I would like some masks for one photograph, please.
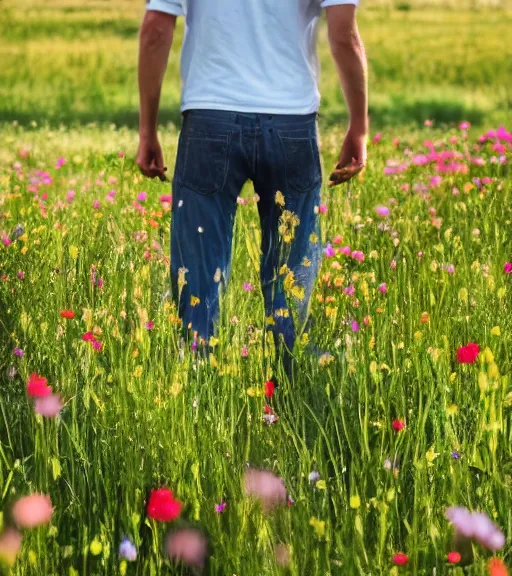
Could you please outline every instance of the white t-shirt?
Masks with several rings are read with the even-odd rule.
[[[181,109],[210,109],[277,114],[308,114],[319,110],[320,96],[317,85],[318,65],[316,54],[316,23],[323,7],[345,4],[357,5],[359,0],[148,0],[147,9],[185,17],[185,31],[181,56],[181,74],[183,82]]]

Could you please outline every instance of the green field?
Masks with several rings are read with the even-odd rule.
[[[308,340],[329,354],[320,359],[307,354],[304,340],[295,349],[299,370],[293,383],[283,378],[272,401],[277,423],[263,423],[264,385],[269,376],[270,350],[262,345],[265,320],[258,280],[258,218],[251,185],[246,186],[237,217],[231,284],[224,299],[219,339],[208,362],[180,348],[176,313],[167,299],[170,209],[158,201],[169,185],[144,179],[133,164],[137,143],[136,39],[143,6],[123,0],[16,2],[0,2],[0,512],[0,528],[9,523],[11,504],[32,491],[50,495],[55,510],[50,525],[26,532],[12,574],[19,576],[173,575],[191,573],[170,563],[161,549],[167,527],[145,517],[149,490],[167,486],[183,504],[182,515],[171,526],[195,526],[207,532],[210,545],[205,573],[226,576],[272,575],[485,574],[491,553],[476,545],[466,568],[447,566],[453,533],[444,513],[449,505],[484,511],[503,530],[508,544],[496,555],[512,566],[512,285],[503,265],[512,259],[512,142],[505,137],[512,129],[512,13],[506,2],[403,2],[369,1],[360,9],[360,26],[370,61],[371,139],[368,168],[358,180],[334,192],[324,189],[323,244],[342,236],[342,244],[364,253],[364,263],[339,254],[325,259],[311,311],[316,321]],[[320,36],[322,106],[320,120],[324,168],[328,172],[338,154],[347,120],[323,25]],[[272,470],[283,479],[294,504],[267,514],[244,496],[242,477],[248,465]],[[179,125],[179,52],[182,30],[180,22],[165,82],[161,136],[168,168],[173,169]],[[25,386],[32,372],[44,376],[66,404],[57,420],[36,416]],[[481,346],[476,363],[458,364],[457,348],[472,342]],[[117,548],[125,535],[139,548],[136,563],[120,560]],[[283,543],[291,554],[288,568],[278,567],[273,549]],[[97,351],[81,337],[91,331],[104,347]],[[446,159],[439,164],[422,161],[430,149]],[[397,551],[409,555],[407,566],[392,566]],[[506,128],[483,144],[479,136],[502,125]],[[11,243],[7,240],[18,223],[26,233]],[[375,207],[388,206],[390,217],[378,218]],[[143,206],[133,204],[142,190],[148,193]],[[396,418],[407,424],[399,433],[392,429]],[[60,318],[62,310],[74,310],[75,319]],[[321,476],[316,485],[307,479],[313,470]],[[241,288],[248,281],[257,288],[251,293]],[[214,508],[221,502],[228,504],[221,515]],[[458,128],[461,121],[471,122],[469,131]]]

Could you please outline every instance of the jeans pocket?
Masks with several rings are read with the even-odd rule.
[[[311,135],[310,130],[292,130],[290,131],[278,131],[278,134],[284,155],[286,182],[287,188],[291,191],[305,193],[310,191],[320,184],[322,178],[320,156],[316,137]]]
[[[181,184],[185,187],[204,195],[214,195],[223,189],[227,177],[229,155],[230,133],[207,133],[193,131],[182,134],[182,140],[183,154],[179,154],[179,164],[177,168],[178,178]]]

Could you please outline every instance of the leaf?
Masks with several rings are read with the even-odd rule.
[[[52,471],[53,479],[56,480],[61,476],[61,467],[59,459],[55,457],[54,456],[51,460]]]

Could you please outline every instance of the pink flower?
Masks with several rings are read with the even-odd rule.
[[[323,214],[327,214],[328,210],[327,205],[324,203],[319,206],[319,213]]]
[[[259,500],[262,504],[264,510],[267,511],[280,504],[286,504],[286,489],[283,480],[269,471],[250,469],[245,472],[244,479],[245,491],[246,495],[251,496]]]
[[[34,410],[36,413],[48,418],[53,418],[57,416],[60,412],[62,408],[62,402],[60,396],[53,393],[47,396],[36,398],[34,404]]]
[[[380,132],[376,134],[372,140],[372,143],[375,144],[379,143],[382,139],[382,132],[381,134]]]
[[[248,357],[249,353],[247,345],[243,345],[241,351],[241,357],[245,358]]]
[[[430,180],[430,187],[435,187],[439,186],[442,182],[442,177],[440,176],[432,176]]]
[[[48,396],[52,393],[52,388],[47,385],[47,379],[35,373],[32,373],[27,384],[27,392],[29,396],[38,398]]]
[[[66,195],[66,200],[69,204],[70,203],[75,199],[76,194],[74,190],[69,190]]]
[[[352,284],[345,288],[343,289],[343,293],[347,295],[352,296],[355,294],[355,288],[353,284]]]
[[[171,204],[172,202],[172,194],[162,194],[159,199],[161,203],[166,203]]]
[[[350,256],[351,252],[351,250],[350,246],[346,245],[347,246],[343,246],[338,249],[338,253],[346,256]]]
[[[102,342],[95,339],[92,342],[93,349],[97,351],[101,351],[103,348],[103,344]]]
[[[505,538],[503,533],[489,518],[485,513],[477,512],[471,512],[463,507],[454,506],[446,509],[446,517],[454,526],[457,534],[465,538],[473,540],[492,551],[501,550],[505,544]]]
[[[397,419],[392,422],[392,427],[395,432],[399,432],[404,429],[406,424],[404,424],[406,423],[402,420]]]
[[[146,329],[151,330],[154,328],[154,323],[153,321],[149,321],[145,323],[145,325]]]
[[[511,274],[512,272],[512,262],[506,262],[504,265],[504,273],[507,274]]]
[[[172,560],[183,563],[194,568],[203,569],[208,550],[208,543],[207,539],[199,530],[184,528],[173,532],[167,537],[166,546],[166,550],[168,555]]]
[[[174,498],[173,493],[167,488],[160,489],[151,491],[147,507],[147,514],[149,518],[162,522],[168,522],[177,519],[181,513],[182,503]]]
[[[387,293],[387,284],[385,283],[381,283],[378,288],[379,292],[383,293]]]
[[[388,207],[384,206],[377,206],[375,210],[376,210],[377,215],[380,217],[387,217],[390,215],[390,211]]]
[[[140,192],[137,196],[137,200],[140,202],[145,202],[147,198],[147,193],[143,191],[144,192]]]
[[[8,566],[12,566],[21,547],[22,540],[22,536],[18,531],[13,528],[7,528],[2,532],[0,532],[0,561],[5,561]]]
[[[120,158],[124,158],[125,156],[125,152],[121,151],[118,152],[118,157]]]
[[[220,504],[215,505],[215,512],[219,514],[224,512],[227,506],[225,502],[221,502]]]
[[[472,125],[468,122],[466,121],[459,123],[459,129],[464,131],[468,130],[471,126]]]
[[[12,516],[16,524],[21,528],[33,528],[50,522],[53,512],[50,497],[42,494],[34,494],[20,498],[14,505],[12,509]]]
[[[395,270],[397,266],[397,264],[396,260],[393,259],[390,264],[390,268],[393,270]]]
[[[244,282],[243,285],[243,290],[247,292],[250,292],[254,291],[254,286],[249,282]]]
[[[340,245],[343,240],[342,236],[340,235],[336,235],[333,239],[333,244],[336,245]]]
[[[353,320],[351,322],[351,330],[354,332],[358,332],[360,329],[360,327],[357,321]]]
[[[93,203],[93,208],[95,209],[99,209],[101,206],[101,204],[99,200],[95,200]]]
[[[58,159],[55,166],[56,169],[60,169],[62,166],[66,164],[66,159],[61,157],[61,158]]]
[[[400,565],[398,566],[406,565],[408,562],[408,556],[402,553],[398,553],[394,555],[392,560],[395,565]]]
[[[453,264],[443,265],[444,270],[450,274],[452,274],[452,276],[455,272],[455,268]]]
[[[92,332],[87,332],[82,336],[82,340],[91,342],[95,340],[95,338]]]
[[[396,139],[393,139],[393,145],[396,147],[398,147],[400,143],[400,140],[398,138],[394,138]]]
[[[363,262],[365,258],[364,253],[361,251],[359,251],[355,250],[357,251],[352,251],[351,256],[351,257],[359,262]]]
[[[428,119],[426,121],[425,119],[424,125],[427,127],[432,127],[433,125],[433,121]]]
[[[324,253],[327,258],[330,258],[335,256],[336,252],[335,250],[329,242],[324,249]]]

